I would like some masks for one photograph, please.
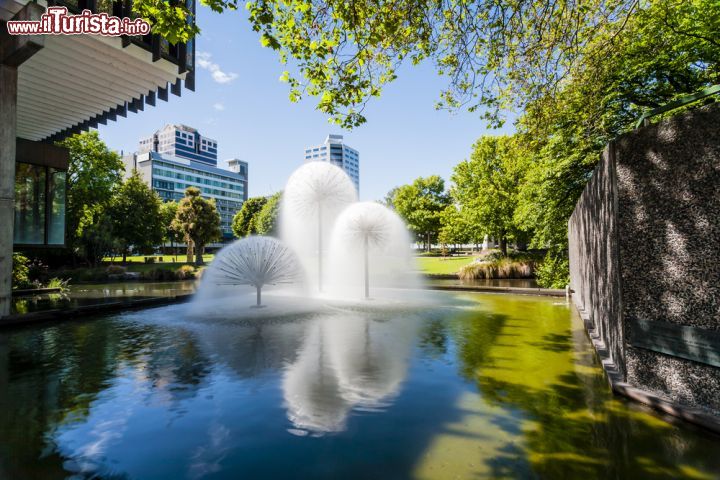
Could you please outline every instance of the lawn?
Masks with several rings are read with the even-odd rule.
[[[129,265],[139,263],[144,264],[146,256],[155,258],[155,266],[172,263],[176,263],[178,266],[187,264],[186,260],[187,258],[185,254],[179,254],[177,255],[158,255],[136,256],[128,256],[126,260]],[[110,263],[111,261],[115,264],[122,264],[122,256],[112,258],[108,257],[103,258],[103,263]],[[214,254],[206,254],[202,256],[205,263],[210,263],[214,257]],[[194,256],[193,258],[193,264],[194,262]],[[153,265],[152,263],[147,265]],[[162,258],[162,263],[160,260]]]
[[[429,274],[455,274],[463,266],[471,262],[476,257],[468,256],[462,256],[460,257],[417,257],[416,260],[418,268],[422,273]]]

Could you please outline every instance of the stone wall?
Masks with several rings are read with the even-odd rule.
[[[684,406],[697,407],[720,415],[720,368],[715,366],[632,346],[626,341],[633,336],[631,320],[656,321],[720,332],[720,105],[716,104],[684,113],[624,135],[608,146],[591,180],[583,193],[569,222],[571,281],[575,303],[588,324],[591,333],[601,341],[623,380],[629,384]]]

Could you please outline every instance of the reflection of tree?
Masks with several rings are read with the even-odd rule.
[[[720,459],[709,452],[713,444],[696,435],[680,431],[637,409],[629,408],[613,397],[578,322],[571,324],[566,311],[552,306],[550,302],[539,302],[535,305],[508,300],[505,305],[499,302],[473,319],[461,318],[452,322],[449,330],[458,348],[457,354],[462,375],[476,382],[484,400],[510,410],[512,421],[502,415],[494,420],[497,427],[525,438],[525,444],[508,444],[501,454],[488,461],[494,477],[514,476],[520,459],[528,459],[535,473],[544,478],[665,478],[685,477],[692,470],[687,464],[704,465],[712,471],[720,471]]]
[[[147,378],[157,388],[166,388],[170,399],[177,402],[190,393],[194,395],[208,368],[208,362],[197,350],[193,338],[181,332],[109,319],[100,319],[16,332],[0,335],[0,455],[0,478],[62,478],[68,474],[62,467],[65,459],[61,458],[52,442],[56,430],[62,426],[84,421],[101,393],[110,387],[123,369],[130,369]]]

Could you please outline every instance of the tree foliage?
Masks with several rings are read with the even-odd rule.
[[[269,199],[266,197],[251,197],[243,203],[242,207],[235,215],[232,222],[232,230],[236,237],[241,238],[256,233],[256,228],[255,221],[258,215]]]
[[[507,240],[520,240],[524,233],[516,225],[514,217],[518,202],[519,185],[523,177],[524,160],[515,138],[508,136],[483,136],[474,144],[470,159],[459,163],[453,170],[451,195],[461,206],[461,216],[475,229],[499,239],[503,255],[507,255]]]
[[[161,203],[160,210],[160,214],[163,233],[163,242],[181,243],[183,240],[183,236],[182,232],[175,229],[173,225],[173,222],[177,214],[178,202],[172,201]]]
[[[317,108],[345,127],[354,126],[364,122],[363,109],[369,99],[379,96],[383,87],[396,78],[399,67],[404,63],[417,64],[425,60],[433,62],[438,72],[447,78],[448,86],[440,95],[438,106],[453,108],[466,105],[472,110],[480,108],[486,118],[497,122],[499,110],[507,106],[523,106],[524,102],[557,85],[572,67],[585,45],[601,32],[617,33],[626,18],[638,10],[638,0],[479,0],[472,2],[461,0],[382,0],[375,2],[348,2],[336,0],[251,0],[246,5],[251,26],[258,33],[262,45],[277,51],[281,62],[292,65],[280,78],[290,84],[290,99],[296,101],[306,93],[319,99]],[[161,0],[135,0],[133,9],[154,22],[154,31],[172,40],[189,38],[196,31],[183,21],[182,6],[169,7]],[[202,0],[216,11],[237,8],[237,0]]]
[[[278,192],[268,198],[265,204],[255,217],[254,228],[255,229],[254,233],[261,235],[272,236],[276,236],[278,231],[278,222],[282,192]]]
[[[203,265],[202,253],[205,245],[221,238],[220,219],[214,200],[202,198],[200,189],[193,187],[188,187],[185,191],[185,197],[179,201],[175,219],[173,223],[173,228],[182,233],[185,242],[192,245],[195,249],[196,265]]]
[[[115,190],[121,183],[124,166],[120,156],[115,152],[111,151],[99,137],[97,131],[91,131],[68,137],[57,145],[69,149],[70,159],[67,176],[66,242],[73,254],[83,257],[90,263],[96,263],[98,256],[90,252],[105,251],[109,238],[104,238],[101,245],[94,244],[101,239],[96,230],[99,226]]]
[[[134,169],[130,176],[122,183],[113,196],[109,208],[109,213],[113,222],[113,233],[121,248],[124,260],[132,247],[143,253],[151,253],[153,248],[162,242],[164,232],[161,213],[161,198],[143,180],[140,173]]]
[[[444,179],[436,175],[426,177],[420,177],[414,180],[412,184],[396,187],[393,191],[393,197],[389,201],[395,210],[405,221],[411,231],[415,234],[417,239],[425,244],[426,249],[430,249],[432,243],[436,240],[442,224],[441,221],[443,212],[449,203],[449,197],[445,191]]]

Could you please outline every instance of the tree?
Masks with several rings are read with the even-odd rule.
[[[277,224],[279,215],[282,192],[278,192],[268,198],[267,201],[255,218],[255,233],[261,235],[274,236],[277,234],[278,226]]]
[[[396,188],[391,202],[398,214],[404,219],[408,226],[425,245],[429,252],[432,244],[436,239],[441,226],[441,214],[449,203],[449,197],[446,193],[443,179],[436,175],[426,177],[418,177],[411,185],[404,185]]]
[[[720,83],[720,45],[716,33],[720,27],[720,4],[711,0],[656,0],[649,3],[625,23],[622,35],[614,36],[607,32],[598,35],[585,47],[582,59],[576,63],[572,73],[555,93],[541,96],[529,102],[518,123],[521,143],[530,153],[524,181],[520,188],[516,222],[524,228],[532,227],[534,234],[532,243],[536,246],[564,252],[567,245],[567,221],[606,144],[619,135],[634,128],[638,118],[646,109],[660,106],[714,84]],[[612,44],[612,56],[605,55],[608,44]]]
[[[70,158],[67,177],[66,243],[74,255],[83,256],[90,263],[95,264],[98,258],[89,252],[103,250],[102,246],[93,244],[99,237],[95,233],[86,235],[86,229],[89,229],[104,216],[103,211],[107,207],[115,189],[120,185],[124,168],[123,162],[118,154],[110,150],[99,138],[96,130],[68,137],[57,145],[68,149]]]
[[[499,238],[503,256],[507,255],[507,239],[517,239],[520,233],[514,220],[515,211],[517,206],[519,185],[523,177],[523,160],[515,138],[507,136],[483,136],[474,145],[470,160],[459,163],[454,169],[452,180],[454,184],[451,190],[451,195],[461,206],[466,218],[486,234]]]
[[[438,236],[438,240],[442,245],[459,244],[465,244],[473,241],[473,237],[471,229],[465,220],[458,206],[454,204],[449,204],[441,214],[441,228]]]
[[[170,242],[172,250],[175,244],[183,242],[183,236],[182,232],[176,230],[173,226],[173,221],[177,215],[178,203],[174,201],[169,201],[161,204],[160,210],[161,222],[163,229],[163,242]]]
[[[130,176],[122,183],[113,196],[108,210],[113,222],[113,232],[120,245],[122,246],[123,264],[126,263],[126,258],[131,246],[144,253],[150,253],[153,247],[161,243],[164,235],[161,213],[161,199],[143,180],[140,173],[134,169]]]
[[[220,224],[220,217],[217,211],[214,199],[208,200],[202,197],[200,189],[193,187],[188,187],[185,191],[185,197],[179,201],[173,227],[177,231],[182,232],[184,240],[188,246],[188,257],[193,248],[195,252],[195,265],[203,265],[202,253],[206,244],[220,239],[221,235]]]
[[[245,201],[242,207],[235,215],[232,222],[232,230],[236,237],[241,238],[256,233],[255,219],[259,213],[268,201],[267,197],[252,197]]]
[[[345,2],[333,0],[251,0],[246,4],[252,29],[259,34],[261,44],[278,52],[281,63],[292,62],[293,66],[280,77],[290,85],[290,99],[297,102],[305,93],[318,98],[317,108],[347,128],[364,122],[363,110],[369,99],[379,96],[384,85],[396,79],[399,68],[403,63],[417,64],[425,60],[432,61],[440,74],[448,77],[449,85],[441,94],[438,106],[452,108],[466,106],[497,122],[500,109],[510,106],[522,108],[525,102],[555,88],[572,70],[587,43],[604,32],[618,37],[628,19],[647,4],[634,0],[526,0],[478,0],[471,2],[463,0],[387,0],[375,2]],[[154,20],[153,31],[173,41],[188,39],[199,30],[185,20],[189,12],[184,3],[170,4],[161,0],[134,0],[133,9],[141,16]],[[238,0],[202,0],[216,12],[237,9]],[[605,47],[611,53],[612,42]]]

